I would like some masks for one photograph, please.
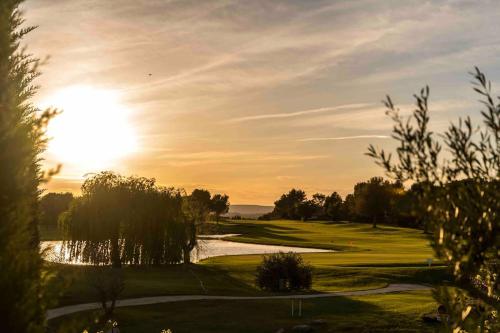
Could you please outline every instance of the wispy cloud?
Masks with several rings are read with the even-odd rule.
[[[225,121],[225,123],[238,123],[242,122],[259,120],[270,119],[275,119],[296,117],[301,116],[313,114],[330,112],[335,111],[342,110],[363,108],[371,105],[370,104],[362,103],[357,103],[355,104],[349,104],[331,107],[327,107],[312,109],[304,110],[293,112],[284,113],[264,114],[249,116],[240,117],[232,119]]]
[[[158,164],[165,164],[170,166],[181,167],[204,165],[243,165],[247,165],[273,163],[296,162],[303,162],[324,159],[330,157],[325,154],[300,154],[284,152],[279,153],[252,151],[207,151],[205,152],[177,152],[160,155],[155,158]]]
[[[299,183],[312,191],[327,190],[330,183],[347,190],[364,175],[370,176],[376,171],[362,160],[367,140],[385,140],[393,125],[379,101],[389,93],[405,116],[414,109],[411,94],[427,83],[431,89],[430,106],[433,130],[438,132],[458,116],[470,114],[477,124],[478,105],[468,83],[467,71],[476,64],[486,71],[493,83],[500,82],[500,73],[497,60],[500,56],[500,37],[497,24],[500,20],[500,2],[493,0],[478,1],[460,0],[355,1],[225,0],[201,1],[151,0],[122,0],[119,7],[112,1],[90,0],[29,0],[24,3],[28,24],[40,26],[26,40],[31,52],[39,56],[52,55],[40,79],[41,99],[68,85],[81,84],[122,91],[125,105],[131,108],[133,122],[140,135],[142,152],[120,166],[134,173],[157,177],[170,184],[207,184],[212,188],[224,188],[236,203],[250,192],[254,202],[272,202],[281,190],[278,176],[283,176],[281,183]],[[337,159],[336,163],[325,163],[329,158]],[[66,166],[62,176],[71,174]],[[284,175],[296,177],[286,180]],[[69,20],[79,24],[68,25]]]
[[[368,139],[387,139],[391,137],[387,135],[355,135],[353,136],[329,137],[320,137],[308,138],[298,139],[297,141],[303,142],[320,141],[326,141],[347,140]]]

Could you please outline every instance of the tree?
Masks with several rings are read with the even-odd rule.
[[[217,223],[219,220],[221,215],[228,213],[230,204],[229,201],[229,197],[226,195],[216,194],[212,197],[211,202],[211,211],[214,212],[216,219]]]
[[[193,219],[198,223],[206,221],[210,211],[211,203],[211,195],[209,191],[202,189],[194,189],[188,199],[188,208]]]
[[[330,196],[326,197],[324,204],[326,216],[332,220],[337,220],[341,219],[342,215],[343,202],[341,197],[337,192],[333,192]]]
[[[306,221],[314,216],[314,215],[321,207],[317,205],[315,201],[313,200],[304,200],[297,206],[296,213],[299,218],[304,221]]]
[[[42,259],[40,255],[38,228],[38,205],[39,185],[50,172],[45,175],[41,172],[40,153],[44,150],[46,142],[44,134],[48,120],[55,114],[54,110],[39,111],[30,101],[37,91],[33,81],[38,75],[39,61],[21,47],[22,40],[34,27],[22,27],[24,21],[19,8],[22,0],[2,0],[0,4],[0,220],[0,287],[2,294],[0,301],[0,312],[2,316],[2,331],[15,333],[30,332],[44,332],[45,312],[45,287],[41,277]]]
[[[313,215],[315,218],[320,219],[326,218],[325,205],[326,196],[324,194],[320,193],[314,193],[312,197],[311,201],[315,208]]]
[[[371,219],[375,229],[378,221],[385,220],[390,212],[394,193],[395,185],[383,180],[383,178],[377,177],[373,177],[369,181],[356,184],[354,190],[354,201],[355,203],[354,208],[357,215]]]
[[[347,219],[350,220],[354,220],[355,218],[355,201],[354,194],[348,194],[346,196],[342,206],[342,216]]]
[[[67,212],[61,216],[61,225],[65,239],[64,248],[69,251],[70,258],[94,264],[111,264],[115,267],[120,267],[123,263],[152,265],[171,264],[189,260],[190,253],[196,244],[196,229],[193,221],[184,211],[184,199],[178,190],[157,186],[154,179],[141,177],[124,177],[111,172],[102,172],[86,180],[82,186],[82,197],[75,199]]]
[[[262,262],[257,268],[256,281],[257,286],[262,289],[272,291],[284,291],[310,289],[312,284],[312,267],[304,262],[302,256],[296,253],[290,252],[286,253],[281,252],[262,257],[264,258]]]
[[[87,271],[87,277],[89,285],[93,288],[97,298],[101,304],[103,311],[103,316],[104,322],[111,319],[116,305],[116,301],[123,291],[125,287],[124,275],[121,269],[110,267],[95,267]]]
[[[40,201],[40,226],[57,226],[59,215],[64,212],[68,209],[70,204],[73,199],[73,195],[70,193],[55,193],[51,192],[43,196]]]
[[[500,195],[500,105],[491,93],[491,84],[477,67],[472,74],[474,89],[481,97],[484,109],[480,112],[483,119],[483,126],[474,126],[470,118],[459,118],[458,123],[451,124],[440,141],[429,128],[429,87],[422,89],[416,97],[416,108],[409,119],[404,119],[389,96],[385,102],[387,113],[394,122],[393,137],[398,144],[395,162],[392,154],[370,146],[367,154],[375,159],[376,163],[384,168],[388,176],[401,182],[410,181],[418,184],[417,198],[419,205],[423,208],[419,217],[433,234],[433,247],[437,256],[451,265],[456,280],[474,296],[482,300],[482,305],[474,310],[467,294],[457,289],[452,292],[446,289],[441,294],[441,299],[447,302],[448,310],[452,315],[452,323],[454,332],[464,331],[469,328],[474,331],[496,331],[500,329],[496,310],[499,306],[500,292],[499,282],[500,242]],[[448,152],[443,154],[443,142]]]
[[[292,189],[287,193],[282,195],[279,200],[275,202],[274,214],[280,218],[293,219],[297,219],[301,217],[298,213],[298,208],[301,203],[306,200],[306,195],[304,191],[300,190]]]

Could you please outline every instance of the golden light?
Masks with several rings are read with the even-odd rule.
[[[76,166],[83,172],[89,172],[112,167],[122,158],[137,150],[137,139],[133,127],[129,121],[130,111],[120,102],[119,95],[113,91],[96,89],[88,86],[74,86],[60,91],[47,100],[47,104],[62,110],[61,114],[54,118],[49,124],[47,132],[49,139],[48,151],[61,163]]]

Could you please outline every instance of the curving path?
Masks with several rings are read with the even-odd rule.
[[[427,286],[415,284],[390,284],[383,288],[364,290],[336,292],[316,294],[285,295],[281,296],[220,296],[198,295],[180,295],[160,296],[125,299],[116,301],[116,307],[134,306],[173,302],[205,300],[258,300],[281,299],[306,299],[332,297],[345,296],[358,296],[380,294],[395,292],[419,290],[427,290],[432,289]],[[51,319],[78,312],[102,308],[99,303],[84,303],[51,309],[47,311],[47,319]]]

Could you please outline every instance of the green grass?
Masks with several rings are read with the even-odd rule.
[[[315,332],[435,332],[435,327],[422,322],[421,315],[434,310],[437,306],[428,291],[420,291],[378,295],[351,297],[341,297],[307,300],[303,301],[303,318],[292,318],[290,314],[291,310],[291,300],[234,301],[208,301],[169,303],[136,307],[118,308],[115,314],[122,332],[132,333],[147,332],[158,332],[169,327],[174,333],[195,332],[234,332],[249,333],[274,332],[283,327],[288,333],[294,325],[310,323],[312,319],[322,319],[327,321],[328,326],[318,328]],[[80,332],[85,328],[92,328],[87,325],[75,324],[80,322],[92,323],[96,315],[94,311],[65,318],[61,318],[51,322],[51,332]],[[64,325],[72,325],[73,329],[69,329]]]
[[[342,251],[333,253],[311,253],[303,254],[304,259],[314,266],[313,285],[313,292],[320,292],[369,289],[383,287],[390,283],[437,283],[449,278],[445,267],[439,266],[428,268],[425,260],[433,255],[425,236],[418,230],[382,226],[376,229],[364,224],[336,224],[317,222],[275,221],[270,222],[246,221],[231,222],[221,222],[218,232],[245,234],[232,239],[240,241],[298,246],[311,246],[327,248],[342,248]],[[188,268],[178,265],[159,267],[124,267],[126,288],[121,298],[161,295],[183,294],[238,295],[256,295],[265,294],[255,287],[254,279],[256,267],[262,259],[262,255],[249,255],[245,256],[228,256],[211,258]],[[93,292],[86,284],[86,266],[54,265],[61,270],[61,276],[66,278],[68,285],[60,299],[59,305],[87,302],[95,300]]]
[[[433,257],[433,252],[429,245],[428,237],[419,230],[381,225],[377,229],[368,224],[354,223],[310,222],[302,222],[286,220],[266,221],[242,220],[244,221],[225,221],[220,223],[217,232],[222,233],[242,234],[228,239],[241,242],[294,246],[341,250],[336,256],[340,258],[335,262],[344,264],[385,263],[425,263],[426,259]]]
[[[313,292],[371,289],[385,286],[390,283],[418,283],[441,284],[443,280],[450,279],[447,269],[436,261],[432,267],[427,267],[426,259],[434,257],[425,234],[418,230],[381,226],[375,229],[365,224],[282,221],[228,221],[206,226],[215,233],[238,233],[243,235],[231,238],[235,241],[333,249],[339,252],[302,254],[303,258],[313,266]],[[422,314],[436,309],[436,304],[428,290],[380,295],[318,299],[304,301],[304,318],[290,318],[290,300],[233,301],[207,301],[170,303],[117,309],[115,314],[122,332],[160,332],[165,328],[171,328],[174,333],[193,332],[274,332],[283,327],[289,332],[294,325],[307,323],[314,319],[325,319],[329,325],[324,328],[318,328],[315,332],[433,332],[435,327],[425,325],[420,319]],[[175,265],[160,267],[124,267],[125,289],[121,298],[163,295],[188,294],[233,295],[261,295],[266,294],[255,287],[254,279],[255,269],[262,259],[261,255],[211,257],[198,264],[189,266]],[[59,300],[59,305],[96,301],[94,294],[87,284],[86,279],[88,267],[52,264],[59,270],[67,285]],[[87,326],[79,323],[92,323],[98,314],[94,311],[55,319],[50,322],[51,332],[80,332]],[[54,231],[44,235],[44,239],[54,239],[58,234]]]

